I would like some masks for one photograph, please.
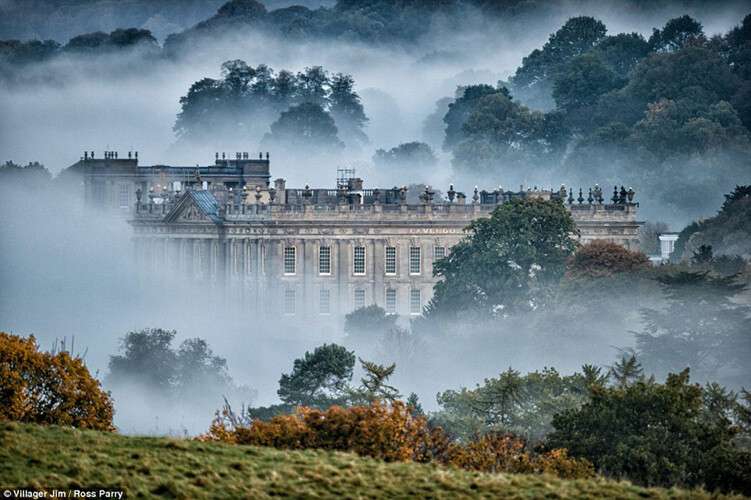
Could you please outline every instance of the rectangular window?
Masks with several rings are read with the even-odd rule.
[[[292,246],[285,246],[284,249],[283,266],[284,264],[284,275],[296,275],[296,247]]]
[[[261,246],[260,249],[260,256],[261,274],[265,275],[265,246]]]
[[[354,309],[359,309],[366,306],[366,291],[363,289],[354,289]]]
[[[385,249],[385,275],[397,275],[397,251],[396,247],[392,246],[387,246]]]
[[[93,201],[96,206],[101,207],[105,205],[105,188],[104,183],[99,182],[95,182],[92,186],[93,195],[92,195]]]
[[[284,291],[284,297],[283,306],[285,315],[294,315],[296,306],[296,294],[294,289],[288,289]]]
[[[410,314],[421,314],[422,310],[421,301],[421,289],[411,289],[410,292]]]
[[[236,244],[232,244],[232,255],[233,275],[239,275],[240,259],[239,246]]]
[[[319,314],[326,315],[330,314],[331,304],[331,291],[327,289],[321,289],[319,295]]]
[[[385,299],[385,303],[386,307],[385,308],[387,313],[391,314],[395,314],[397,309],[397,291],[394,289],[386,289]]]
[[[246,274],[252,274],[252,266],[251,253],[252,247],[249,241],[246,240],[245,247],[245,264]]]
[[[197,256],[197,268],[199,273],[203,273],[205,270],[204,247],[203,242],[198,242],[195,247],[196,252]]]
[[[130,190],[129,186],[125,185],[120,185],[120,195],[119,200],[120,204],[120,208],[128,208],[130,205]]]
[[[319,275],[331,275],[331,248],[326,246],[327,247],[319,247]]]
[[[414,246],[410,248],[410,253],[409,270],[410,274],[416,275],[421,273],[421,248]]]
[[[354,246],[353,263],[353,275],[366,275],[366,250],[364,246]]]
[[[446,255],[446,247],[441,246],[438,246],[434,247],[434,260],[439,260],[445,257]]]

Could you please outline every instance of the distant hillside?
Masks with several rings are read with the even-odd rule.
[[[160,41],[170,34],[182,31],[215,14],[217,10],[227,0],[0,0],[0,39],[53,39],[62,43],[77,35],[99,31],[109,32],[119,28],[135,27],[150,30]],[[303,5],[310,8],[334,5],[334,0],[266,0],[261,2],[270,10],[296,5]]]
[[[218,444],[207,444],[183,439],[140,437],[129,437],[113,433],[77,430],[70,428],[0,423],[0,489],[24,488],[35,489],[66,488],[124,490],[127,497],[227,498],[267,498],[273,496],[374,498],[378,497],[485,498],[689,498],[693,499],[724,498],[701,491],[646,489],[627,484],[601,480],[566,481],[546,476],[485,474],[467,472],[411,463],[387,463],[343,453],[307,451],[303,452]]]

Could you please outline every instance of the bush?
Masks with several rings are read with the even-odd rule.
[[[580,277],[593,277],[612,276],[620,273],[637,271],[652,268],[647,256],[643,253],[630,251],[621,245],[603,240],[596,240],[578,248],[568,261],[569,275]]]
[[[114,430],[112,422],[114,411],[109,393],[102,391],[99,382],[91,376],[81,358],[73,358],[66,350],[55,354],[39,352],[33,334],[26,339],[0,331],[0,421],[15,421],[62,425],[101,430]]]
[[[424,415],[414,415],[410,406],[398,401],[387,405],[376,401],[370,405],[345,408],[334,406],[325,411],[299,407],[295,414],[274,416],[268,423],[256,419],[248,426],[236,425],[238,421],[229,408],[225,408],[223,415],[216,418],[208,433],[198,439],[288,449],[306,449],[310,448],[352,452],[390,462],[408,462],[433,463],[472,471],[503,472],[547,473],[566,478],[583,478],[593,476],[593,466],[585,460],[568,457],[566,450],[556,450],[536,455],[528,448],[526,440],[513,434],[492,433],[484,436],[477,435],[465,446],[453,441],[441,428],[430,425]]]

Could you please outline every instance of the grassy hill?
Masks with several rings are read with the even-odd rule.
[[[175,438],[131,437],[110,433],[12,423],[0,423],[0,488],[71,489],[75,488],[124,490],[128,498],[140,496],[178,498],[266,498],[274,496],[370,498],[384,497],[479,498],[718,498],[702,491],[647,489],[628,484],[601,480],[582,480],[570,481],[536,475],[510,475],[474,473],[418,464],[388,463],[344,453],[309,451],[282,451],[264,448],[203,443]]]

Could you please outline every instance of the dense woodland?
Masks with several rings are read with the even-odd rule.
[[[543,46],[530,52],[508,80],[463,86],[437,103],[437,112],[425,117],[423,143],[405,136],[403,143],[371,153],[376,167],[433,166],[437,150],[447,154],[456,173],[470,177],[544,183],[563,178],[576,185],[633,185],[642,197],[655,201],[670,218],[685,211],[710,214],[717,197],[706,192],[711,184],[728,192],[734,185],[749,183],[751,150],[751,17],[740,18],[736,27],[723,34],[708,36],[698,20],[683,14],[654,29],[648,38],[636,33],[611,33],[601,21],[587,16],[570,18]],[[208,77],[194,83],[180,100],[182,107],[174,128],[179,141],[201,141],[211,132],[230,140],[304,151],[350,154],[367,147],[367,110],[362,106],[354,77],[314,65],[298,73],[261,64],[254,68],[237,59],[223,64],[220,78]],[[134,28],[77,35],[63,45],[50,41],[0,41],[0,60],[5,78],[18,78],[26,65],[75,54],[110,53],[137,49],[144,60],[181,57],[208,43],[218,33],[262,30],[272,36],[311,38],[343,37],[394,44],[418,39],[432,29],[430,23],[412,25],[425,7],[418,2],[389,4],[342,2],[331,8],[310,9],[298,7],[270,11],[252,0],[235,0],[222,6],[214,16],[166,40],[162,46],[148,30]],[[431,8],[431,20],[469,6],[446,2]],[[490,6],[478,6],[485,13]]]

